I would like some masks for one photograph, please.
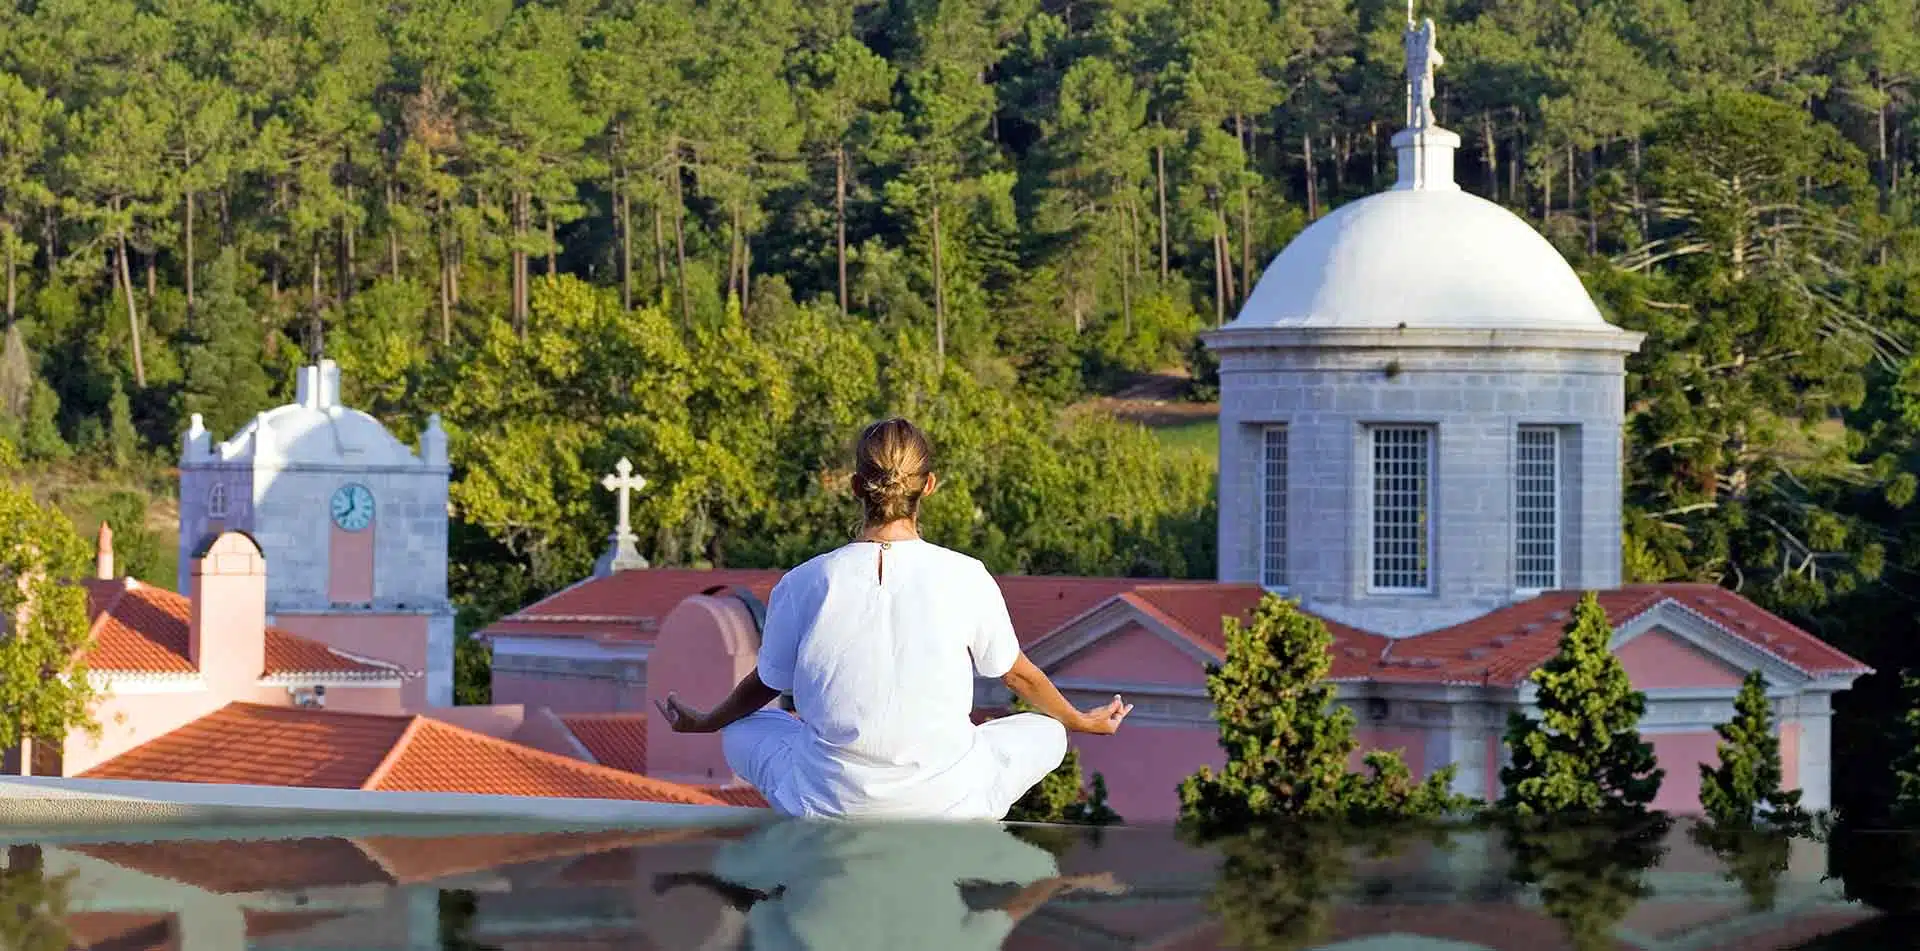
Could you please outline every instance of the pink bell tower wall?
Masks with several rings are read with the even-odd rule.
[[[758,629],[744,604],[730,596],[695,595],[680,603],[663,621],[647,664],[647,764],[647,774],[664,779],[708,784],[732,782],[735,778],[726,763],[719,734],[676,734],[656,710],[655,703],[674,693],[689,705],[708,710],[725,698],[738,681],[756,667],[760,640]]]

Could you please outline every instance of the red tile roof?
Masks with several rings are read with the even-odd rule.
[[[1531,671],[1552,657],[1581,592],[1556,590],[1450,627],[1398,641],[1369,675],[1374,680],[1405,682],[1436,682],[1512,686],[1524,682]],[[1597,593],[1610,624],[1617,629],[1664,604],[1674,604],[1811,676],[1866,674],[1871,669],[1801,629],[1725,589],[1700,583],[1632,586]]]
[[[328,887],[396,883],[383,868],[347,838],[308,837],[292,839],[223,840],[182,840],[124,843],[88,843],[69,846],[75,851],[121,867],[220,894],[237,894]]]
[[[742,586],[765,601],[784,572],[775,570],[640,569],[582,581],[498,621],[478,633],[482,636],[562,636],[652,642],[660,621],[688,597],[717,586]],[[1147,583],[1170,587],[1209,584],[1205,582],[1147,581],[1143,579],[1005,575],[997,578],[1021,641],[1028,644],[1115,596]]]
[[[647,722],[645,713],[612,713],[608,714],[562,714],[559,719],[596,760],[603,765],[635,773],[645,773],[647,758]]]
[[[720,799],[688,786],[656,780],[522,746],[423,717],[389,716],[234,703],[85,772],[84,778],[297,786],[302,787],[612,799],[706,805],[723,805]]]
[[[171,913],[102,912],[72,912],[62,918],[62,924],[68,933],[69,947],[83,951],[169,951],[177,947],[175,916]]]
[[[1265,593],[1257,584],[1215,583],[1192,585],[1143,585],[1121,596],[1133,607],[1178,632],[1217,658],[1225,658],[1224,618],[1248,619]],[[1333,664],[1328,677],[1334,680],[1362,679],[1391,643],[1390,639],[1333,621],[1322,619],[1333,636]]]
[[[732,805],[750,808],[770,808],[769,803],[759,791],[749,785],[734,785],[730,786],[706,786],[700,787],[702,791]]]
[[[1334,638],[1332,680],[1515,686],[1557,651],[1559,639],[1580,592],[1557,590],[1462,623],[1414,637],[1392,639],[1325,619]],[[1625,587],[1598,593],[1611,625],[1618,628],[1666,603],[1676,605],[1814,677],[1868,673],[1869,668],[1817,638],[1734,593],[1710,584],[1668,584]],[[1252,584],[1219,583],[1171,586],[1144,583],[1120,596],[1130,606],[1181,634],[1216,657],[1224,657],[1222,618],[1250,616],[1263,591]]]
[[[569,636],[651,642],[660,621],[684,599],[720,585],[739,585],[749,588],[764,600],[783,573],[776,570],[707,570],[662,568],[624,571],[579,582],[498,621],[478,633],[482,636]]]
[[[189,657],[191,602],[182,595],[129,579],[85,580],[93,638],[84,658],[89,669],[102,672],[191,674],[196,670]],[[338,652],[318,642],[269,627],[264,631],[266,664],[261,676],[288,675],[342,675],[378,679],[403,676],[392,667],[364,662]]]

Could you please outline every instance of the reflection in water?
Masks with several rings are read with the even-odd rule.
[[[14,846],[6,850],[4,869],[0,867],[0,948],[9,951],[67,951],[71,943],[65,920],[68,913],[68,880],[64,877],[48,877],[44,872],[40,848],[33,846]]]
[[[1851,834],[1826,842],[1690,827],[1533,828],[1468,827],[1420,833],[1273,825],[1201,843],[1164,828],[1077,829],[968,825],[872,825],[784,822],[734,830],[601,829],[565,833],[407,834],[233,831],[236,838],[80,840],[0,851],[0,950],[339,951],[529,951],[542,947],[754,951],[1177,949],[1181,951],[1419,948],[1533,949],[1876,949],[1906,945],[1912,924],[1889,925],[1855,895],[1896,914],[1920,911],[1920,836]]]
[[[1663,857],[1669,825],[1664,819],[1647,819],[1628,824],[1572,827],[1540,827],[1509,830],[1508,847],[1513,859],[1511,877],[1517,884],[1537,887],[1545,910],[1564,927],[1569,942],[1580,951],[1615,947],[1614,929],[1650,892],[1644,876]]]
[[[683,887],[700,887],[720,897],[735,918],[729,931],[746,937],[754,951],[826,951],[830,949],[999,949],[1015,926],[1050,899],[1071,891],[1119,892],[1111,875],[1062,876],[1054,854],[996,827],[966,824],[910,824],[876,825],[789,821],[769,826],[740,841],[724,845],[715,856],[712,871],[671,872],[656,879],[655,889],[664,893]]]

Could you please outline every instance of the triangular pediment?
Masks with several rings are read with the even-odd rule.
[[[1157,616],[1141,610],[1123,595],[1112,599],[1031,645],[1028,657],[1049,676],[1104,681],[1193,685],[1204,683],[1204,668],[1218,659]]]
[[[1796,687],[1809,683],[1813,678],[1787,661],[1675,601],[1669,600],[1617,627],[1611,642],[1612,651],[1623,660],[1636,687],[1641,690],[1684,685],[1665,681],[1702,680],[1683,686],[1724,688],[1736,686],[1751,670],[1760,669],[1771,686]],[[1642,676],[1654,683],[1642,683]]]

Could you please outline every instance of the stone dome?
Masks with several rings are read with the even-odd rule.
[[[1611,330],[1572,268],[1547,240],[1517,215],[1494,203],[1455,188],[1416,187],[1391,190],[1346,204],[1300,233],[1270,264],[1229,329]]]

